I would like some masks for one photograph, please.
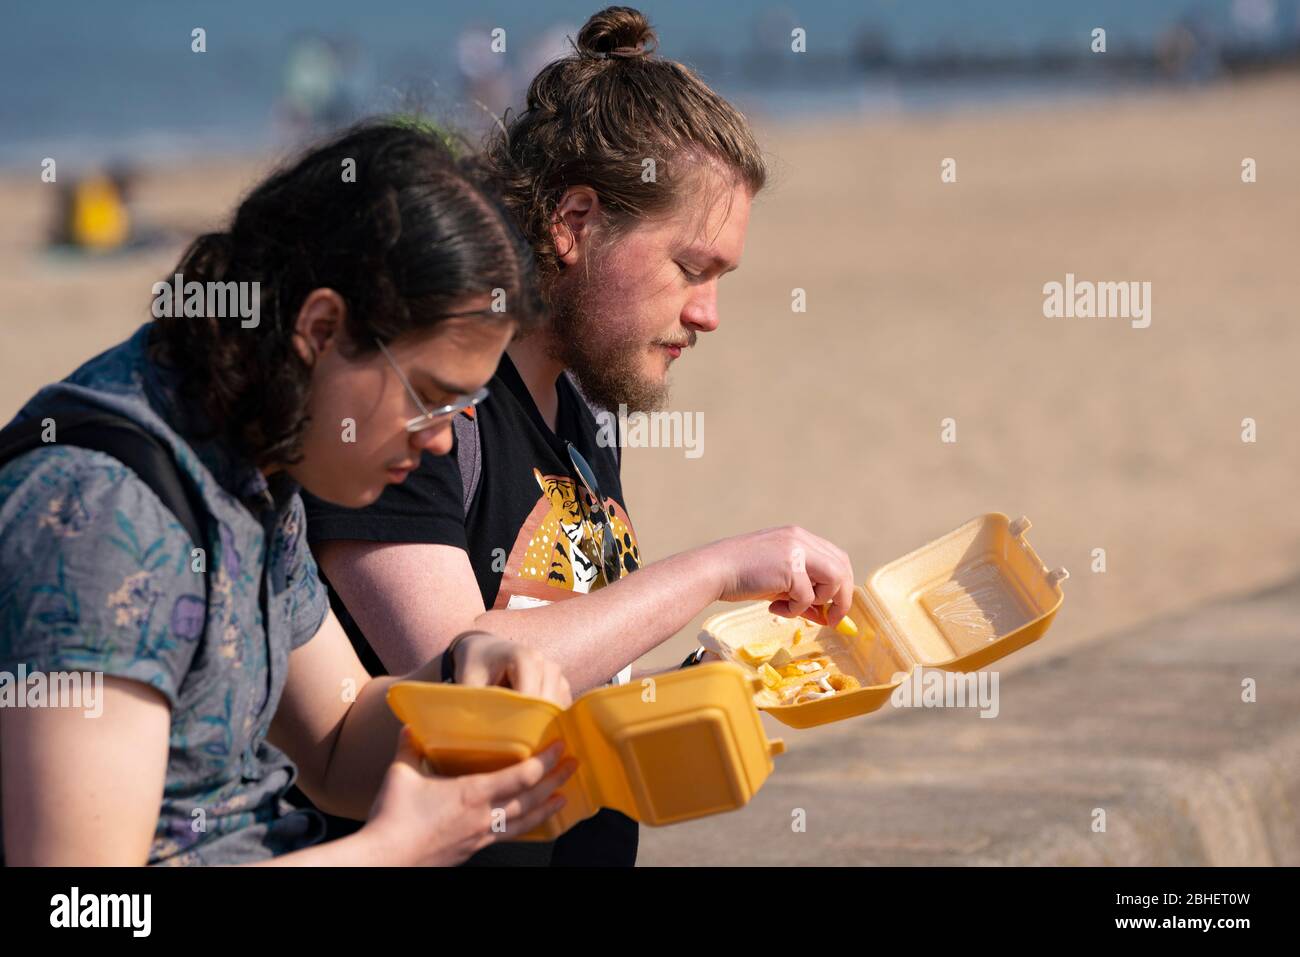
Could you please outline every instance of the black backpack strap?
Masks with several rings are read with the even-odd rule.
[[[457,442],[457,459],[461,474],[463,491],[463,510],[467,516],[481,478],[482,466],[482,454],[478,421],[476,416],[457,414],[452,422]],[[603,411],[589,400],[578,385],[576,378],[567,369],[564,373],[593,416],[598,418]],[[616,442],[611,451],[617,468],[621,473],[621,436],[617,435],[618,421],[615,417]]]
[[[171,452],[158,438],[127,417],[102,410],[81,410],[66,412],[53,410],[12,424],[0,431],[0,467],[25,453],[50,444],[60,444],[102,452],[115,458],[138,476],[155,494],[187,532],[195,546],[208,551],[205,521],[207,510],[193,482],[183,477]],[[56,421],[56,442],[47,443],[42,440],[43,422],[46,416]]]
[[[469,509],[481,477],[482,457],[477,417],[458,413],[452,421],[457,443],[457,459],[462,478],[464,514],[468,517]]]

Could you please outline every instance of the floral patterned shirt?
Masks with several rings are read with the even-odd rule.
[[[267,480],[257,468],[233,457],[220,440],[190,442],[173,375],[149,359],[147,323],[128,340],[92,359],[65,380],[42,390],[19,411],[19,419],[42,415],[42,405],[58,397],[126,415],[163,440],[200,490],[207,513],[208,543],[195,543],[173,515],[132,471],[107,454],[51,442],[0,467],[0,672],[98,672],[142,682],[159,690],[171,707],[167,770],[149,864],[232,864],[268,858],[318,841],[324,830],[318,813],[291,808],[282,796],[295,779],[296,767],[265,739],[285,684],[289,653],[316,634],[328,610],[326,593],[305,540],[303,507],[296,486],[282,473]]]

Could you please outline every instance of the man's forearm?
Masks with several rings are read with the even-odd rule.
[[[709,546],[677,554],[644,567],[613,584],[588,595],[531,608],[487,611],[475,621],[475,627],[530,645],[561,666],[575,695],[604,683],[629,663],[675,634],[722,593],[718,563]]]

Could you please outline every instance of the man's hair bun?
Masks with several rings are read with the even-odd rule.
[[[645,16],[639,11],[629,7],[611,6],[593,15],[582,28],[577,38],[576,47],[580,55],[598,58],[633,58],[646,56],[657,47],[657,38]]]

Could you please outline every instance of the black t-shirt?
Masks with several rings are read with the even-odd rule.
[[[639,546],[624,504],[613,418],[600,422],[567,373],[557,378],[557,429],[551,432],[509,356],[504,356],[489,386],[490,397],[475,409],[479,464],[473,498],[465,509],[463,474],[473,473],[473,454],[457,439],[449,456],[424,455],[418,468],[400,485],[390,486],[372,506],[355,510],[338,507],[306,495],[308,541],[345,540],[442,544],[466,550],[486,608],[520,608],[563,600],[602,586],[591,524],[584,521],[577,496],[582,493],[564,443],[572,442],[594,470],[615,533],[623,575],[640,566]],[[538,864],[633,865],[639,840],[637,822],[606,808],[551,843],[523,842],[491,846],[470,859],[471,864]],[[332,588],[330,602],[363,661],[373,675],[386,672]],[[431,601],[437,598],[438,584],[430,581]]]

